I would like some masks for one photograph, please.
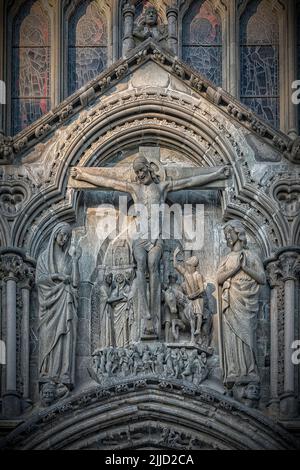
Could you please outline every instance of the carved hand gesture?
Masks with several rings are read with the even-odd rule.
[[[217,176],[218,174],[219,179],[226,179],[231,175],[231,171],[229,166],[224,166],[217,171]]]
[[[70,253],[74,261],[78,261],[80,258],[82,254],[82,250],[81,247],[77,246],[78,247],[73,247],[72,252],[70,249]]]
[[[72,167],[70,173],[71,177],[77,180],[81,180],[82,178],[82,171],[81,169],[77,167]]]

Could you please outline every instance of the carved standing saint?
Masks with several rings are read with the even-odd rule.
[[[136,176],[136,182],[127,181],[120,178],[111,178],[91,173],[80,167],[73,168],[70,175],[77,180],[85,181],[101,188],[107,188],[128,193],[132,196],[134,203],[143,208],[143,212],[148,215],[148,227],[152,226],[151,222],[152,206],[156,205],[164,204],[166,200],[168,192],[195,187],[203,186],[211,182],[226,179],[229,175],[229,168],[223,167],[209,174],[199,174],[190,177],[178,179],[171,179],[163,181],[159,181],[147,159],[141,156],[136,158],[133,164],[133,168]],[[159,232],[155,235],[142,233],[133,241],[133,252],[137,267],[137,275],[136,279],[139,303],[138,308],[139,318],[144,320],[144,334],[156,334],[154,317],[159,315],[161,304],[161,290],[159,266],[163,250],[163,241]],[[149,286],[150,296],[148,301],[146,274],[147,270],[149,274]]]
[[[223,227],[227,244],[231,251],[219,267],[217,275],[218,282],[221,287],[221,324],[223,359],[223,377],[225,386],[231,389],[235,384],[244,383],[257,383],[259,379],[254,350],[254,336],[257,316],[260,285],[265,284],[265,275],[263,265],[259,257],[251,250],[247,248],[247,242],[244,228],[239,220],[231,220]]]
[[[38,290],[39,310],[40,371],[40,382],[52,381],[66,385],[69,389],[73,387],[75,376],[75,353],[77,322],[77,291],[79,283],[79,277],[78,260],[81,252],[74,252],[72,257],[69,252],[71,237],[71,227],[65,223],[59,223],[52,233],[47,247],[37,259],[36,281]]]

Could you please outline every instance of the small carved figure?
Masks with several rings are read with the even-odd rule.
[[[40,392],[41,400],[41,404],[46,407],[50,406],[57,400],[57,396],[56,385],[54,382],[46,382],[42,387]]]
[[[112,273],[105,274],[104,280],[100,287],[99,291],[100,309],[100,344],[102,348],[116,345],[115,344],[115,340],[114,329],[111,304],[109,300],[111,293],[113,277]]]
[[[113,325],[115,341],[115,346],[120,347],[125,347],[129,345],[129,312],[131,308],[130,300],[128,299],[129,289],[125,276],[121,273],[117,274],[115,279],[116,285],[114,289],[112,290],[111,295],[108,301],[112,307],[113,315]]]
[[[236,383],[233,387],[232,392],[234,398],[241,402],[245,405],[251,408],[258,408],[260,397],[260,382],[252,382],[244,383]]]
[[[158,14],[156,8],[153,6],[149,6],[145,8],[143,15],[141,23],[136,26],[133,30],[133,36],[139,43],[151,37],[152,38],[160,42],[168,38],[168,33],[167,26],[158,24]]]
[[[203,295],[204,291],[203,278],[201,274],[197,271],[197,267],[199,263],[198,257],[194,256],[190,257],[183,265],[179,264],[176,259],[177,255],[180,251],[178,247],[174,250],[174,268],[182,275],[184,279],[184,283],[182,285],[183,291],[191,302],[195,318],[191,325],[193,332],[194,336],[199,336],[201,333],[202,322],[203,316]]]
[[[154,373],[154,366],[153,362],[152,355],[147,345],[145,345],[142,357],[142,360],[145,374],[146,373]]]

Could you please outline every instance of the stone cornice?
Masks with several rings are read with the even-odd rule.
[[[152,60],[184,82],[200,95],[212,103],[220,110],[244,127],[275,148],[291,161],[298,163],[300,159],[300,146],[296,138],[295,142],[281,132],[276,130],[261,120],[257,116],[222,89],[216,87],[198,73],[194,71],[170,52],[155,43],[152,39],[149,39],[133,50],[127,58],[118,61],[96,78],[66,99],[62,103],[11,139],[3,136],[3,146],[0,141],[0,163],[5,164],[12,161],[15,155],[21,155],[44,137],[63,125],[73,116],[77,114],[92,103],[110,88],[114,86],[126,76],[147,61]]]

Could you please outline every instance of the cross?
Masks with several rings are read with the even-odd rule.
[[[140,147],[138,156],[131,165],[112,168],[91,168],[75,167],[71,169],[71,175],[68,186],[77,189],[107,189],[128,192],[132,197],[134,202],[145,208],[145,212],[151,220],[152,208],[165,203],[168,192],[176,191],[184,189],[225,189],[225,180],[230,176],[228,167],[210,168],[190,168],[171,166],[164,167],[160,161],[160,147]],[[143,333],[148,337],[154,337],[157,332],[154,326],[155,322],[154,318],[160,319],[161,299],[161,290],[159,270],[159,266],[163,250],[163,241],[159,232],[156,237],[138,235],[133,242],[132,248],[137,267],[137,282],[139,306],[138,311],[138,317],[143,320]],[[149,274],[149,286],[150,298],[148,302],[146,274],[147,270]]]

